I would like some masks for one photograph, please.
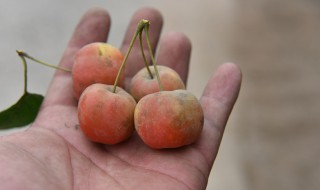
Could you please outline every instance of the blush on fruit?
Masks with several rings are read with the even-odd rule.
[[[144,96],[137,104],[135,109],[134,116],[135,127],[138,134],[146,145],[152,148],[158,149],[167,148],[175,148],[194,143],[199,137],[203,128],[204,118],[202,107],[196,97],[187,91],[185,90],[175,90],[173,91],[162,91]]]
[[[160,91],[158,81],[154,70],[154,66],[149,66],[149,70],[151,71],[152,76],[150,76],[150,75],[146,67],[145,67],[135,74],[131,81],[130,88],[129,90],[131,95],[134,97],[137,102],[143,97],[146,95]],[[177,72],[170,68],[166,66],[164,66],[158,65],[157,67],[162,85],[164,91],[170,91],[180,89],[185,89],[185,86],[182,80]]]
[[[116,144],[125,140],[131,136],[134,130],[134,111],[136,103],[133,97],[121,88],[117,86],[115,94],[113,91],[113,85],[109,85],[101,84],[96,83],[89,86],[82,94],[79,101],[78,107],[78,111],[79,125],[86,137],[95,142],[106,144]]]
[[[94,42],[83,47],[76,53],[72,70],[73,85],[73,89],[74,97],[78,100],[81,94],[85,89],[87,87],[92,84],[97,83],[110,84],[108,85],[114,84],[116,78],[120,67],[123,60],[124,59],[122,53],[116,48],[106,43],[98,42]],[[124,73],[119,78],[118,86],[122,86],[124,81]]]

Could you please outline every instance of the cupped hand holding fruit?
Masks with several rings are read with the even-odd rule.
[[[132,39],[124,59],[121,58],[121,64],[116,64],[116,69],[109,69],[113,67],[113,62],[119,63],[119,56],[115,56],[114,49],[111,49],[108,44],[94,43],[85,46],[77,52],[74,65],[73,75],[74,87],[78,87],[79,81],[83,78],[81,85],[85,82],[90,82],[83,86],[85,89],[80,96],[80,100],[78,106],[78,112],[79,124],[86,137],[95,142],[106,144],[116,144],[124,141],[133,134],[134,125],[137,130],[138,134],[148,147],[157,148],[178,148],[196,142],[200,135],[202,130],[204,117],[202,108],[196,97],[186,90],[176,90],[186,88],[178,73],[166,66],[157,66],[153,54],[149,36],[149,27],[150,21],[143,19],[138,23],[137,29]],[[117,90],[117,86],[120,79],[123,79],[123,69],[130,54],[135,41],[139,35],[141,53],[145,63],[145,68],[140,71],[131,79],[130,94],[125,92],[123,89]],[[113,89],[109,82],[108,85],[99,84],[90,79],[100,79],[104,76],[102,72],[96,77],[100,69],[106,72],[104,74],[109,74],[111,80],[106,82],[113,81]],[[150,56],[153,66],[148,66],[147,60],[144,54],[142,32],[146,34],[146,40]],[[135,108],[136,103],[133,98],[139,101],[138,106]],[[104,53],[102,47],[108,47]],[[88,73],[83,74],[86,70]]]
[[[73,98],[72,78],[70,74],[58,71],[54,77],[35,122],[27,131],[11,136],[5,136],[0,139],[0,182],[3,189],[103,189],[205,189],[207,184],[211,168],[218,151],[224,129],[233,106],[237,98],[241,81],[241,72],[235,64],[224,64],[218,68],[214,75],[210,78],[202,96],[200,100],[204,113],[204,120],[203,131],[198,141],[181,149],[161,150],[156,150],[149,148],[135,135],[119,145],[101,145],[89,142],[77,127],[78,120],[77,113],[77,101]],[[71,40],[61,61],[60,66],[70,68],[75,52],[86,44],[98,41],[105,41],[108,33],[110,20],[109,16],[104,10],[95,9],[88,12],[82,19],[73,35]],[[179,33],[171,33],[162,37],[158,53],[159,64],[164,64],[177,70],[183,81],[186,81],[190,52],[190,44],[187,38]],[[153,25],[150,32],[154,48],[157,43],[162,22],[162,16],[155,10],[147,8],[138,11],[133,17],[124,41],[123,50],[126,50],[136,26],[137,21],[143,18],[149,19]],[[128,61],[126,74],[127,80],[135,74],[132,63],[137,61],[140,56],[138,50]],[[25,175],[31,171],[33,175]],[[174,48],[175,55],[171,53]]]

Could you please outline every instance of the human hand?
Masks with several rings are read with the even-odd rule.
[[[191,145],[176,149],[155,150],[146,147],[136,134],[126,141],[117,145],[103,145],[94,143],[85,138],[78,126],[77,111],[77,104],[72,94],[72,79],[70,74],[57,71],[54,77],[37,118],[31,127],[24,132],[0,138],[0,182],[3,189],[44,189],[48,190],[55,189],[139,189],[206,189],[208,177],[219,148],[225,126],[239,92],[241,80],[241,72],[236,65],[228,63],[219,67],[215,73],[209,80],[200,100],[204,110],[205,119],[203,131],[199,140]],[[97,41],[106,42],[110,25],[110,18],[104,10],[94,9],[84,15],[77,27],[60,62],[60,66],[72,68],[74,52],[86,44]],[[188,39],[181,33],[169,33],[160,42],[157,58],[158,64],[166,65],[176,70],[186,83],[189,61],[191,50],[191,45]],[[150,20],[151,24],[150,31],[151,43],[155,49],[159,39],[162,20],[160,13],[152,9],[141,9],[132,18],[121,49],[124,53],[126,51],[139,20],[143,18]],[[126,82],[130,81],[131,77],[143,66],[143,61],[139,69],[136,62],[140,59],[139,48],[133,48],[138,50],[130,54],[126,70]]]

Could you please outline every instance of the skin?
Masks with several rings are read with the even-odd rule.
[[[73,96],[72,81],[70,74],[59,71],[55,74],[35,123],[27,131],[8,136],[0,137],[0,183],[2,189],[46,190],[67,189],[87,190],[110,189],[177,189],[181,190],[194,189],[198,190],[205,189],[210,172],[218,150],[228,118],[238,96],[241,80],[241,71],[235,64],[227,63],[220,66],[209,80],[200,99],[204,114],[204,124],[203,131],[197,143],[180,149],[168,150],[156,150],[148,148],[135,134],[128,140],[117,145],[100,145],[90,142],[77,127],[78,122],[77,115],[77,103]],[[60,62],[60,66],[71,68],[73,63],[73,56],[78,49],[89,43],[97,41],[106,41],[110,24],[110,17],[103,9],[93,9],[84,15],[74,33]],[[157,55],[158,63],[174,68],[186,82],[191,46],[186,36],[180,33],[173,32],[163,36],[159,44],[159,50]],[[136,28],[136,24],[142,17],[150,20],[152,24],[150,28],[151,43],[156,50],[162,24],[162,16],[158,11],[148,8],[144,8],[137,11],[133,16],[124,39],[121,50],[125,52]],[[131,63],[141,61],[139,51],[132,51],[136,53],[130,56],[126,74],[126,81],[130,81],[131,77],[142,67],[136,68]],[[167,55],[174,50],[175,54]]]
[[[95,142],[106,144],[116,144],[125,140],[131,136],[134,130],[134,115],[133,115],[136,104],[135,100],[131,95],[121,88],[117,86],[115,94],[113,91],[113,85],[108,85],[97,83],[91,85],[85,89],[80,98],[78,106],[78,113],[79,125],[86,137]]]
[[[163,91],[147,95],[140,100],[137,105],[134,114],[135,127],[139,135],[146,144],[151,147],[156,149],[181,147],[195,142],[199,137],[203,127],[204,117],[202,108],[196,97],[186,90],[175,90],[173,91]]]
[[[72,72],[74,96],[77,100],[85,89],[85,88],[92,84],[97,83],[109,84],[110,85],[114,84],[119,69],[122,62],[124,58],[122,53],[118,49],[114,47],[109,44],[100,42],[93,42],[81,48],[75,55],[74,63],[72,68]],[[123,87],[124,78],[124,74],[123,72],[119,79],[118,85]]]
[[[130,94],[134,97],[137,102],[143,97],[146,95],[160,91],[159,90],[159,85],[154,70],[154,66],[149,66],[151,72],[153,76],[153,78],[152,79],[149,73],[145,67],[139,71],[136,75],[134,75],[131,81],[130,88]],[[163,86],[163,90],[169,91],[179,89],[185,89],[185,87],[184,83],[177,72],[170,68],[162,65],[157,66],[157,67],[162,85]]]

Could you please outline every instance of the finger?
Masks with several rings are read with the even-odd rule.
[[[186,84],[187,79],[191,52],[191,43],[189,39],[183,34],[178,32],[172,32],[167,34],[161,39],[157,56],[157,63],[160,65],[164,65],[169,67],[177,71],[184,82]]]
[[[60,63],[61,66],[72,67],[73,61],[73,55],[82,47],[87,44],[94,42],[106,42],[111,23],[109,14],[103,9],[97,8],[93,8],[85,13],[76,27],[65,52]]]
[[[110,18],[107,12],[101,9],[96,8],[90,10],[82,17],[75,30],[64,53],[60,62],[59,66],[68,68],[72,69],[74,55],[80,48],[89,43],[96,42],[105,42],[107,38],[110,25]],[[76,102],[73,97],[72,88],[72,78],[70,73],[65,72],[61,71],[57,71],[54,76],[50,86],[43,104],[43,107],[50,105],[58,104],[71,105],[76,105]]]
[[[138,23],[141,19],[145,19],[150,21],[150,29],[149,33],[151,46],[152,46],[153,52],[155,52],[161,31],[163,20],[162,16],[159,11],[152,8],[142,8],[137,11],[133,16],[130,22],[127,30],[122,45],[121,50],[124,55],[127,51],[138,25]],[[125,83],[127,87],[133,75],[144,66],[143,58],[142,57],[139,43],[139,39],[138,37],[132,49],[127,61],[126,66],[126,79]],[[144,51],[149,63],[150,61],[150,57],[148,52],[145,37],[143,34],[143,39],[145,51]]]
[[[234,64],[230,63],[226,63],[219,67],[215,73],[210,79],[206,87],[200,100],[202,106],[204,111],[205,122],[204,123],[204,127],[201,139],[198,145],[200,149],[203,153],[207,159],[209,164],[213,165],[212,164],[217,154],[218,150],[222,137],[227,121],[238,96],[241,84],[242,75],[239,67]]]

